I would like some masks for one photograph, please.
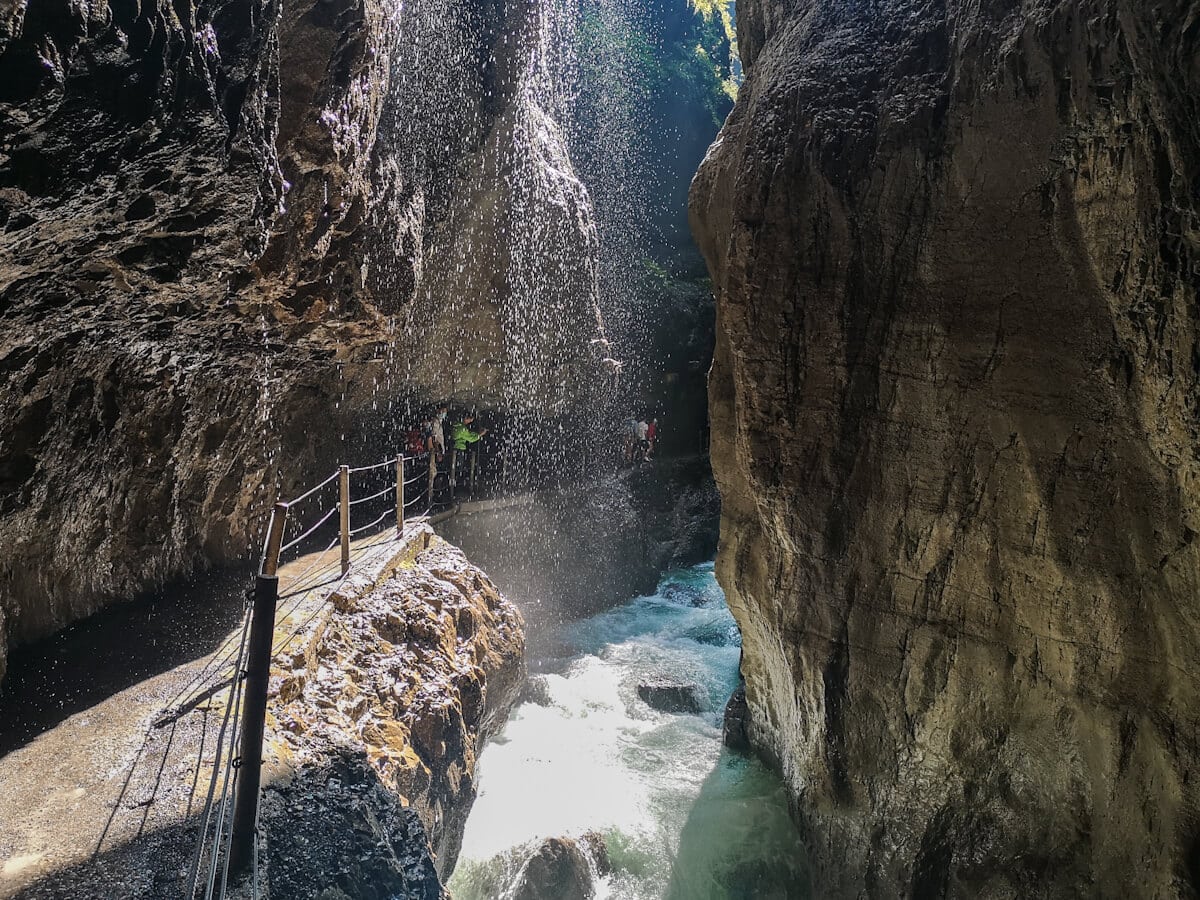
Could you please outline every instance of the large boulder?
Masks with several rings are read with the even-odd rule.
[[[544,841],[523,868],[512,896],[514,900],[592,900],[596,893],[591,864],[583,847],[575,839],[554,837]]]
[[[480,749],[502,725],[523,681],[523,624],[520,614],[459,551],[420,529],[405,544],[377,545],[345,580],[288,593],[280,604],[263,749],[263,786],[258,816],[259,896],[290,900],[341,898],[439,900],[445,896],[440,879],[453,867],[475,791],[475,764]],[[214,790],[214,818],[234,787],[221,773],[231,771],[238,740],[221,723],[235,699],[236,679],[229,678],[241,631],[211,638],[207,653],[126,687],[39,734],[36,741],[0,756],[0,833],[1,895],[7,897],[154,900],[185,895],[202,828],[212,826],[206,792]],[[285,587],[309,578],[299,561],[280,570]],[[144,632],[145,610],[118,613],[134,633]],[[231,893],[248,897],[248,884]]]
[[[525,681],[524,624],[520,614],[483,572],[471,564],[458,549],[427,533],[421,539],[430,545],[415,553],[410,564],[397,565],[369,591],[347,602],[334,594],[333,608],[303,624],[292,641],[293,653],[276,659],[277,698],[272,705],[273,727],[267,737],[278,741],[280,763],[326,759],[328,744],[353,734],[366,751],[379,780],[390,787],[421,818],[440,874],[446,878],[453,869],[475,794],[475,763],[484,745],[503,725]]]
[[[648,705],[657,710],[672,713],[698,714],[704,710],[707,704],[707,694],[703,687],[696,684],[660,680],[639,684],[637,688],[638,696]]]

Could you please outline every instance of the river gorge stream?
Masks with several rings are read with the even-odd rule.
[[[720,743],[723,703],[737,685],[740,638],[709,563],[666,574],[653,595],[638,597],[619,607],[556,629],[538,658],[530,659],[532,691],[480,758],[477,796],[450,889],[459,900],[511,897],[526,861],[545,837],[602,834],[612,872],[595,872],[598,898],[705,900],[807,897],[803,853],[788,814],[783,785],[759,763],[733,754]],[[692,683],[701,689],[703,712],[697,715],[657,712],[638,697],[638,685],[658,679]]]

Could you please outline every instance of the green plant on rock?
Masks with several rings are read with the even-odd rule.
[[[734,40],[731,4],[724,0],[637,0],[628,18],[609,14],[596,4],[585,4],[578,28],[577,44],[587,84],[603,85],[605,90],[618,95],[635,94],[693,103],[710,112],[716,124],[721,124],[738,89],[733,69]]]

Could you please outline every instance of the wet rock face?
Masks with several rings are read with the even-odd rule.
[[[595,856],[601,861],[599,865],[602,870],[607,868],[607,853],[601,835],[589,833],[579,840],[555,837],[546,839],[526,863],[518,878],[513,894],[514,900],[592,900],[596,895],[593,871],[598,864],[589,857]]]
[[[428,849],[427,834],[417,812],[384,787],[360,747],[331,744],[320,766],[310,759],[290,780],[272,790],[264,807],[262,834],[270,851],[265,864],[270,876],[270,896],[294,898],[356,897],[365,900],[441,900],[446,896]]]
[[[708,698],[702,686],[696,684],[667,681],[655,681],[637,685],[638,697],[653,708],[662,712],[698,714],[706,707]]]
[[[478,6],[451,0],[433,0],[423,28],[407,35],[418,92],[397,104],[400,159],[404,159],[414,105],[419,125],[439,137],[428,140],[421,154],[435,153],[440,141],[459,152],[437,179],[432,177],[424,203],[432,225],[425,236],[424,268],[414,303],[405,309],[398,335],[398,362],[406,381],[423,391],[459,402],[521,412],[538,418],[591,409],[612,380],[602,377],[601,325],[597,278],[598,241],[591,197],[576,173],[554,98],[560,87],[552,83],[555,55],[566,38],[555,30],[574,28],[567,12],[530,0],[488,0]],[[476,70],[465,59],[453,37],[480,33],[469,41],[487,47],[487,63]],[[435,190],[440,180],[450,181],[453,190]],[[447,121],[446,106],[463,108]],[[463,105],[462,96],[477,100]]]
[[[279,195],[272,142],[277,113],[269,91],[276,69],[273,3],[199,3],[186,24],[166,4],[65,6],[36,1],[15,6],[0,35],[0,459],[0,538],[7,548],[0,579],[7,634],[0,633],[0,675],[7,643],[31,639],[95,609],[99,594],[120,594],[185,568],[206,546],[216,557],[244,552],[250,530],[249,509],[265,476],[255,412],[263,370],[261,333],[231,303],[226,281],[262,244],[264,226]],[[283,378],[277,388],[285,398],[298,388],[295,378]]]
[[[749,716],[744,683],[740,685],[729,698],[723,711],[722,741],[725,746],[738,753],[749,753],[752,749],[749,733]]]
[[[833,896],[1195,896],[1198,649],[1197,346],[1196,292],[1200,282],[1199,33],[1195,3],[1168,1],[997,4],[748,0],[738,5],[741,52],[750,72],[735,109],[692,186],[692,220],[718,293],[718,344],[710,384],[713,462],[724,502],[719,574],[742,630],[752,738],[785,772],[813,858],[818,894]]]
[[[285,497],[333,465],[391,448],[379,415],[402,389],[425,385],[408,359],[449,360],[480,375],[475,390],[514,363],[511,341],[492,347],[461,340],[462,318],[411,348],[392,345],[399,315],[421,295],[428,246],[454,216],[487,216],[469,201],[484,138],[521,107],[504,22],[527,6],[430,1],[396,18],[394,3],[319,0],[281,8],[270,1],[59,5],[47,0],[0,8],[0,545],[0,678],[8,645],[34,640],[113,601],[203,564],[240,559],[256,550],[278,483]],[[572,358],[583,358],[597,323],[588,297],[563,314],[553,340],[579,342]],[[586,194],[576,198],[559,231],[586,217]],[[520,352],[537,355],[537,341],[526,334]],[[567,169],[558,144],[542,150]]]

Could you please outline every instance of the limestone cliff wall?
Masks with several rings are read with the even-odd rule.
[[[31,0],[0,4],[0,543],[0,675],[7,646],[36,639],[115,600],[206,563],[242,558],[259,542],[268,504],[339,462],[394,448],[400,393],[448,391],[441,360],[475,373],[464,391],[493,388],[538,353],[539,332],[479,298],[489,272],[453,286],[476,318],[465,321],[442,303],[431,307],[450,327],[411,311],[426,281],[432,241],[454,221],[481,219],[524,199],[505,182],[485,205],[475,201],[485,139],[515,116],[538,114],[536,99],[517,89],[529,60],[508,23],[529,16],[535,4],[428,0],[403,7],[374,0],[316,0],[295,4],[222,2],[67,5]],[[559,295],[555,329],[544,329],[556,356],[585,361],[597,326],[594,297],[584,290]],[[566,188],[575,204],[562,219],[545,218],[588,270],[587,192]],[[552,127],[539,145],[561,171],[570,169]],[[421,326],[418,342],[397,342],[397,328]],[[531,382],[553,377],[561,395],[571,390],[556,368]]]
[[[823,896],[1195,897],[1200,882],[1196,779],[1200,657],[1200,494],[1197,490],[1200,236],[1200,5],[1182,0],[1033,0],[1020,4],[906,0],[861,4],[827,0],[745,0],[738,4],[739,44],[748,75],[734,111],[692,185],[692,221],[718,294],[718,344],[710,381],[713,463],[724,500],[719,575],[742,628],[753,739],[785,772]]]

